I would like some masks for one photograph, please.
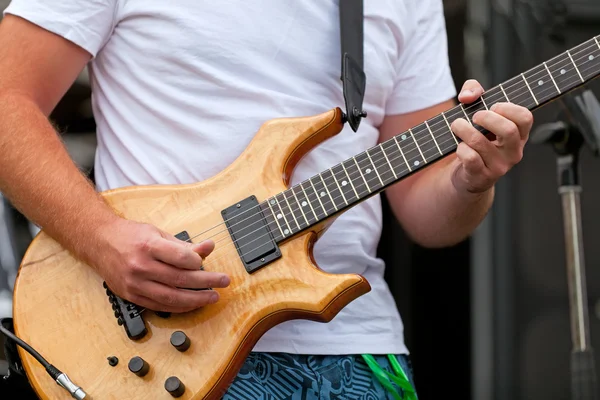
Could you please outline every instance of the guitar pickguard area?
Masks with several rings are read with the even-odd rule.
[[[256,271],[281,257],[281,252],[273,235],[268,222],[255,196],[251,196],[221,211],[221,213],[233,242],[243,264],[248,273],[252,273]]]

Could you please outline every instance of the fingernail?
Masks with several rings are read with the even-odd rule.
[[[212,304],[216,303],[218,301],[218,297],[219,297],[217,293],[216,292],[212,294],[210,298],[209,302]]]
[[[229,285],[230,281],[228,276],[223,276],[220,281],[220,284],[222,287],[227,286]]]
[[[461,96],[465,96],[474,95],[474,92],[471,90],[467,89],[467,90],[462,91]]]

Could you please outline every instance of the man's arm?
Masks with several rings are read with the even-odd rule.
[[[217,301],[218,293],[211,291],[192,291],[179,288],[226,287],[230,279],[223,274],[199,271],[202,261],[214,248],[214,243],[206,242],[191,246],[153,227],[125,220],[116,215],[77,168],[48,120],[48,116],[92,56],[86,51],[63,38],[15,16],[7,15],[0,25],[0,189],[20,211],[76,256],[97,269],[117,294],[144,307],[160,311],[183,312]]]
[[[71,250],[86,249],[78,241],[85,241],[86,235],[82,228],[87,224],[98,227],[115,219],[115,214],[107,207],[91,185],[74,164],[60,139],[47,118],[91,57],[87,52],[70,42],[14,16],[7,15],[0,25],[0,189],[27,217],[41,226]]]
[[[498,136],[491,142],[465,120],[456,120],[451,129],[463,141],[459,144],[457,152],[387,189],[386,194],[395,215],[409,236],[419,244],[429,247],[443,247],[453,245],[468,237],[484,218],[493,202],[495,182],[521,160],[523,149],[534,119],[527,109],[511,104],[502,104],[493,111],[483,111],[474,116],[475,122]],[[384,141],[449,109],[455,104],[452,100],[430,108],[406,114],[387,117],[380,128],[380,140]],[[473,93],[461,93],[459,100],[467,104],[476,100],[483,93],[483,89],[476,81],[469,81],[464,86]]]

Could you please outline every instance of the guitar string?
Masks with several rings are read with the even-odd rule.
[[[286,211],[281,208],[282,213],[285,213],[286,216],[293,216],[292,212],[293,213],[301,208],[294,209],[293,207],[290,207],[291,213],[287,215]],[[310,223],[303,228],[302,229],[302,224],[298,223],[296,224],[298,227],[298,231],[299,231],[311,225],[310,224]],[[544,93],[545,92],[552,91],[553,93],[553,89],[545,89],[540,92],[538,92],[538,96]],[[272,226],[274,221],[268,223],[269,228],[277,230],[279,228],[277,227]],[[254,241],[259,239],[260,237],[252,241],[241,247],[239,248],[245,247],[250,244]],[[288,227],[289,228],[293,231],[294,230],[291,225],[291,223],[287,223]],[[445,148],[444,151],[447,151],[453,147],[453,145],[448,148]],[[334,198],[331,199],[333,200],[338,199],[342,196],[341,195]],[[228,235],[226,237],[218,241],[219,243],[223,240],[227,239]],[[404,171],[400,173],[401,175],[409,171],[405,170]],[[245,237],[255,232],[256,232],[256,230],[246,235]],[[310,195],[306,197],[311,201],[313,201],[314,200],[310,200]],[[584,71],[590,70],[589,69],[589,68],[585,68]],[[441,144],[445,143],[451,140],[447,140],[447,141],[441,143]],[[251,226],[257,223],[253,223],[249,225]],[[374,178],[369,181],[377,180]],[[327,210],[325,209],[324,211],[326,215]],[[420,159],[422,157],[416,157]],[[243,238],[244,237],[238,239],[239,240]],[[332,200],[332,204],[334,203]],[[389,181],[388,183],[385,184],[389,184]],[[235,243],[236,241],[232,242]],[[367,187],[367,185],[364,186]],[[290,220],[292,220],[291,217]],[[411,161],[413,160],[412,158]],[[315,195],[316,197],[316,192]],[[358,197],[357,200],[359,199]]]
[[[227,255],[231,254],[233,252],[228,251],[228,253],[226,254],[218,254],[221,256],[215,259],[214,258],[206,259],[209,261],[214,262],[222,258]],[[244,247],[246,247],[252,243],[253,242],[269,234],[265,234],[258,237],[247,243],[239,248],[240,250]],[[297,224],[298,226],[298,232],[310,226],[310,224],[305,226],[303,229],[300,225],[301,224]],[[257,247],[253,249],[244,253],[242,253],[242,256],[251,252],[255,250],[259,247]],[[273,229],[274,228],[270,225],[274,224],[271,222],[266,225]],[[452,147],[446,148],[445,147],[444,151],[447,151],[453,147],[454,145],[450,146]],[[245,236],[247,236],[259,230],[260,229],[258,229]],[[219,242],[228,238],[228,236],[223,239],[219,240]],[[405,170],[400,174],[408,172],[408,170]],[[336,199],[340,198],[342,196],[337,196]],[[231,244],[232,244],[236,243],[233,240]],[[224,247],[223,247],[219,249],[224,249]],[[233,250],[231,249],[226,249],[228,250]],[[254,223],[250,225],[250,226],[254,224]],[[386,183],[389,184],[390,182]],[[446,141],[447,142],[451,140]],[[546,89],[549,90],[551,89]]]
[[[497,100],[491,100],[496,94],[500,100],[503,97],[505,92],[510,90],[516,86],[519,86],[519,89],[523,89],[523,92],[514,97],[518,92],[512,93],[513,97],[513,101],[518,98],[523,94],[527,95],[531,90],[522,86],[523,84],[519,78],[519,76],[516,76],[510,79],[516,79],[518,80],[515,84],[504,87],[504,91],[493,94],[486,100],[494,102]],[[464,108],[465,112],[470,111],[476,107],[480,107],[481,103],[476,101],[475,104],[470,105],[465,108],[461,106],[463,104],[458,105],[453,108],[446,111],[443,114],[447,116],[455,111],[458,113],[450,115],[450,119],[461,115],[463,110],[458,110],[456,109]],[[577,47],[585,45],[585,47],[576,51],[571,54],[576,56],[587,50],[591,48],[596,48],[597,44],[594,37],[586,42],[583,43]],[[564,52],[548,60],[546,63],[549,69],[561,63],[566,63],[570,65],[570,59],[566,58],[554,64],[548,65],[551,61],[556,59],[568,53]],[[555,80],[551,73],[550,74],[544,69],[539,70],[528,79],[533,80],[534,76],[537,80],[537,75],[545,76],[547,75],[551,76],[551,80]],[[219,227],[225,224],[224,223],[220,223],[206,230],[195,235],[188,240],[191,244],[191,241],[201,235]],[[260,207],[260,205],[257,205],[237,215],[235,218],[239,218],[243,214],[256,209]],[[445,121],[441,121],[431,124],[429,128],[445,124]],[[255,213],[241,221],[239,221],[232,225],[232,227],[243,222],[257,214]],[[542,64],[541,64],[534,67],[523,73],[526,74],[531,71],[537,68],[541,68]],[[498,85],[486,91],[488,93],[495,89],[497,89],[502,85]],[[425,126],[425,123],[422,123],[412,128],[412,129],[416,129],[422,126]],[[367,152],[377,147],[381,147],[383,150],[383,146],[377,145],[365,151]],[[432,142],[432,140],[429,140],[424,143],[420,145],[422,146]],[[218,232],[209,238],[213,237],[225,231],[223,230]],[[332,169],[340,166],[343,162],[337,165],[336,165],[331,168]],[[307,179],[296,186],[301,185],[309,180]],[[567,71],[573,71],[578,68],[571,68]],[[383,157],[375,161],[379,162],[383,160]],[[330,182],[325,184],[328,186],[332,183]],[[358,157],[363,153],[361,153],[354,157]],[[432,118],[433,119],[442,115],[442,114]],[[440,132],[436,128],[436,133]],[[324,179],[329,180],[329,177]],[[230,220],[225,220],[226,223]],[[589,46],[586,44],[590,42]],[[577,60],[580,61],[581,57]],[[485,93],[481,96],[484,97]],[[451,135],[454,134],[450,131]],[[444,128],[445,131],[445,125]]]
[[[504,91],[509,91],[516,86],[519,86],[519,89],[523,89],[521,93],[517,92],[511,94],[513,97],[513,101],[519,98],[523,95],[529,96],[531,94],[529,88],[523,87],[521,82],[518,76],[511,78],[512,79],[518,79],[518,83],[504,87]],[[460,108],[461,104],[453,108],[448,110],[443,113],[451,119],[458,116],[462,115],[462,110],[456,110]],[[560,64],[561,63],[565,63],[570,64],[570,60],[566,58],[555,64],[548,65],[548,62],[564,55],[567,52],[563,52],[546,62],[546,65],[550,68]],[[586,51],[591,48],[596,48],[597,46],[594,39],[587,41],[592,43],[588,46],[584,47],[584,48],[572,53],[576,56],[582,52]],[[190,242],[194,239],[205,233],[224,225],[224,223],[220,223],[206,230],[195,235],[186,241]],[[503,92],[493,93],[490,97],[486,98],[488,102],[495,102],[494,96],[498,99],[505,97]],[[541,70],[527,79],[531,80],[538,75],[545,76],[552,76],[552,80],[555,78],[544,69]],[[440,120],[439,122],[434,123],[429,126],[431,128],[441,125],[444,126],[443,130],[445,133],[445,121]],[[237,215],[235,218],[239,218],[241,215],[253,210],[257,209],[261,206],[259,204]],[[465,108],[465,111],[471,111],[473,108],[481,106],[481,102],[477,103],[472,105]],[[381,147],[383,152],[383,142],[382,144],[375,146],[354,157],[357,157],[364,153],[376,148],[377,147]],[[325,184],[327,188],[332,182],[335,182],[335,178],[332,173],[332,178],[324,178],[324,180],[330,180],[332,181]],[[241,221],[239,221],[232,225],[232,227],[243,222],[248,219],[256,215],[255,213]],[[218,232],[212,236],[203,240],[211,238],[218,235],[223,232],[226,232],[226,229]],[[310,178],[294,186],[295,187],[299,186],[307,182],[313,178]],[[416,129],[422,126],[426,126],[424,122],[410,129]],[[421,147],[434,141],[431,139],[421,144]],[[498,85],[486,91],[488,93],[495,89],[498,89],[500,85]],[[537,68],[541,68],[541,64],[530,69],[529,72]],[[578,68],[570,68],[565,72],[570,72],[575,70]],[[336,165],[331,168],[332,169],[341,166],[344,162],[341,163]],[[551,86],[550,89],[545,89],[541,91],[538,95],[548,90],[552,91]],[[385,156],[376,160],[374,161],[379,162],[383,160]],[[435,129],[435,133],[439,133],[440,130]],[[450,115],[449,114],[455,111],[458,113]],[[433,119],[442,115],[441,114],[432,118]],[[576,59],[579,61],[584,57]],[[352,178],[348,177],[352,180],[358,177]],[[587,61],[583,63],[580,65],[584,65]],[[448,132],[453,135],[452,131]],[[528,73],[526,71],[524,74]],[[415,150],[412,149],[408,151]],[[230,220],[225,220],[226,222]],[[336,199],[340,197],[338,196]]]
[[[276,197],[280,195],[286,199],[291,199],[291,204],[298,203],[295,202],[293,197],[285,196],[285,192],[290,191],[294,194],[295,192],[292,190],[295,188],[301,187],[302,184],[308,181],[307,180],[281,193],[280,193],[273,197],[277,200]],[[291,216],[293,217],[296,211],[301,210],[300,207],[296,208],[292,206],[289,207],[290,211],[289,215],[283,208],[283,207],[279,206],[283,215],[287,216]],[[372,192],[370,188],[372,186],[378,186],[376,185],[369,185],[369,182],[378,181],[375,177],[367,179],[363,177],[363,179],[365,182],[365,186],[369,192]],[[346,174],[351,181],[353,181],[357,179],[360,173],[357,169],[357,172],[349,173],[346,172]],[[529,89],[524,89],[522,93],[518,94],[515,98],[514,93],[512,93],[513,97],[513,101],[520,98],[523,94],[530,96]],[[554,92],[553,86],[548,86],[550,87],[539,92],[538,91],[538,96],[543,95],[548,92]],[[453,142],[454,140],[447,139],[443,141],[436,141],[439,147],[450,141]],[[373,162],[373,168],[379,168],[374,164],[376,164],[384,160],[385,156],[378,159]],[[226,230],[223,230],[210,237],[202,240],[209,239],[213,237],[218,236],[220,233],[227,232]],[[331,204],[335,204],[334,200],[338,200],[343,195],[339,194],[341,195],[333,198]],[[421,145],[421,147],[432,142],[434,140],[430,139]],[[400,156],[390,159],[390,163],[397,160],[397,159],[401,158],[401,154]],[[333,172],[331,178],[325,178],[325,180],[329,180],[334,181],[335,177]],[[315,201],[309,198],[312,196],[306,195],[306,199],[313,202]],[[377,147],[381,147],[382,152],[386,151],[383,146],[374,146]],[[446,148],[445,147],[444,152],[448,151],[453,146]],[[409,159],[411,161],[422,158],[420,157]],[[204,233],[199,233],[201,234],[196,235],[188,241],[199,236]],[[409,171],[403,170],[400,174],[402,175]],[[493,96],[488,97],[488,101],[494,101],[496,100],[491,100]],[[251,226],[261,221],[258,221],[248,225]],[[287,223],[288,227],[289,227],[293,230],[290,223]],[[414,149],[408,150],[407,152],[416,150],[416,145]],[[274,228],[270,226],[274,222],[271,222],[268,224],[270,228]],[[244,221],[240,221],[233,225],[234,226]],[[585,73],[590,68],[585,68],[584,71]],[[244,220],[246,220],[257,214],[254,214],[249,217]],[[300,228],[301,224],[297,223],[296,225]],[[327,217],[327,212],[325,209],[324,213]],[[435,124],[431,124],[430,127],[436,126]],[[439,130],[435,130],[435,133],[439,133]],[[331,183],[326,184],[327,188]],[[362,183],[359,183],[356,186],[362,185]],[[310,216],[310,213],[307,208],[307,212]],[[398,154],[399,154],[397,150],[393,150]],[[315,194],[315,199],[319,196]],[[585,62],[580,65],[583,65],[588,62]],[[211,230],[211,229],[204,231],[207,232]],[[454,115],[449,118],[452,118],[456,115]],[[240,240],[244,237],[237,239]],[[540,99],[544,99],[541,96]],[[442,122],[438,123],[442,125]],[[390,173],[391,171],[394,169],[390,169]],[[245,211],[249,211],[253,209],[251,209]],[[359,182],[362,180],[358,179]],[[220,224],[216,226],[223,225]],[[385,162],[382,164],[385,165]],[[319,207],[316,204],[314,205]],[[251,232],[250,234],[255,233]],[[503,96],[499,96],[500,98]],[[334,168],[336,167],[332,167],[332,169]],[[256,208],[256,206],[252,208]],[[452,132],[447,132],[450,133]],[[381,169],[381,164],[380,167]],[[318,221],[318,216],[317,219]]]

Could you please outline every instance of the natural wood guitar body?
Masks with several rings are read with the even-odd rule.
[[[140,341],[130,340],[116,320],[102,285],[103,279],[86,265],[80,262],[42,231],[32,243],[21,265],[14,292],[14,320],[16,333],[85,390],[91,399],[131,399],[156,400],[173,398],[164,388],[165,379],[176,375],[187,388],[181,399],[217,399],[222,396],[256,342],[264,332],[280,322],[296,318],[329,321],[349,302],[370,290],[369,284],[360,275],[332,275],[319,270],[312,261],[312,244],[326,227],[322,224],[281,244],[282,258],[252,274],[247,273],[224,226],[192,240],[197,242],[218,232],[216,249],[205,263],[205,270],[226,272],[231,278],[231,286],[220,290],[221,301],[197,311],[162,319],[150,311],[143,314],[150,332]],[[341,110],[335,109],[315,117],[273,120],[264,124],[244,153],[231,165],[217,176],[198,184],[123,188],[103,193],[108,202],[126,218],[152,224],[173,234],[186,230],[193,236],[223,222],[220,211],[251,195],[255,195],[261,201],[285,189],[294,167],[303,155],[317,144],[341,131],[343,123]],[[41,399],[69,399],[69,395],[55,383],[29,354],[19,349],[30,381]],[[183,330],[191,340],[191,347],[183,354],[169,344],[170,335],[177,330]],[[138,355],[150,364],[150,371],[143,379],[128,371],[128,360]],[[106,358],[111,356],[119,357],[119,364],[111,367]]]

